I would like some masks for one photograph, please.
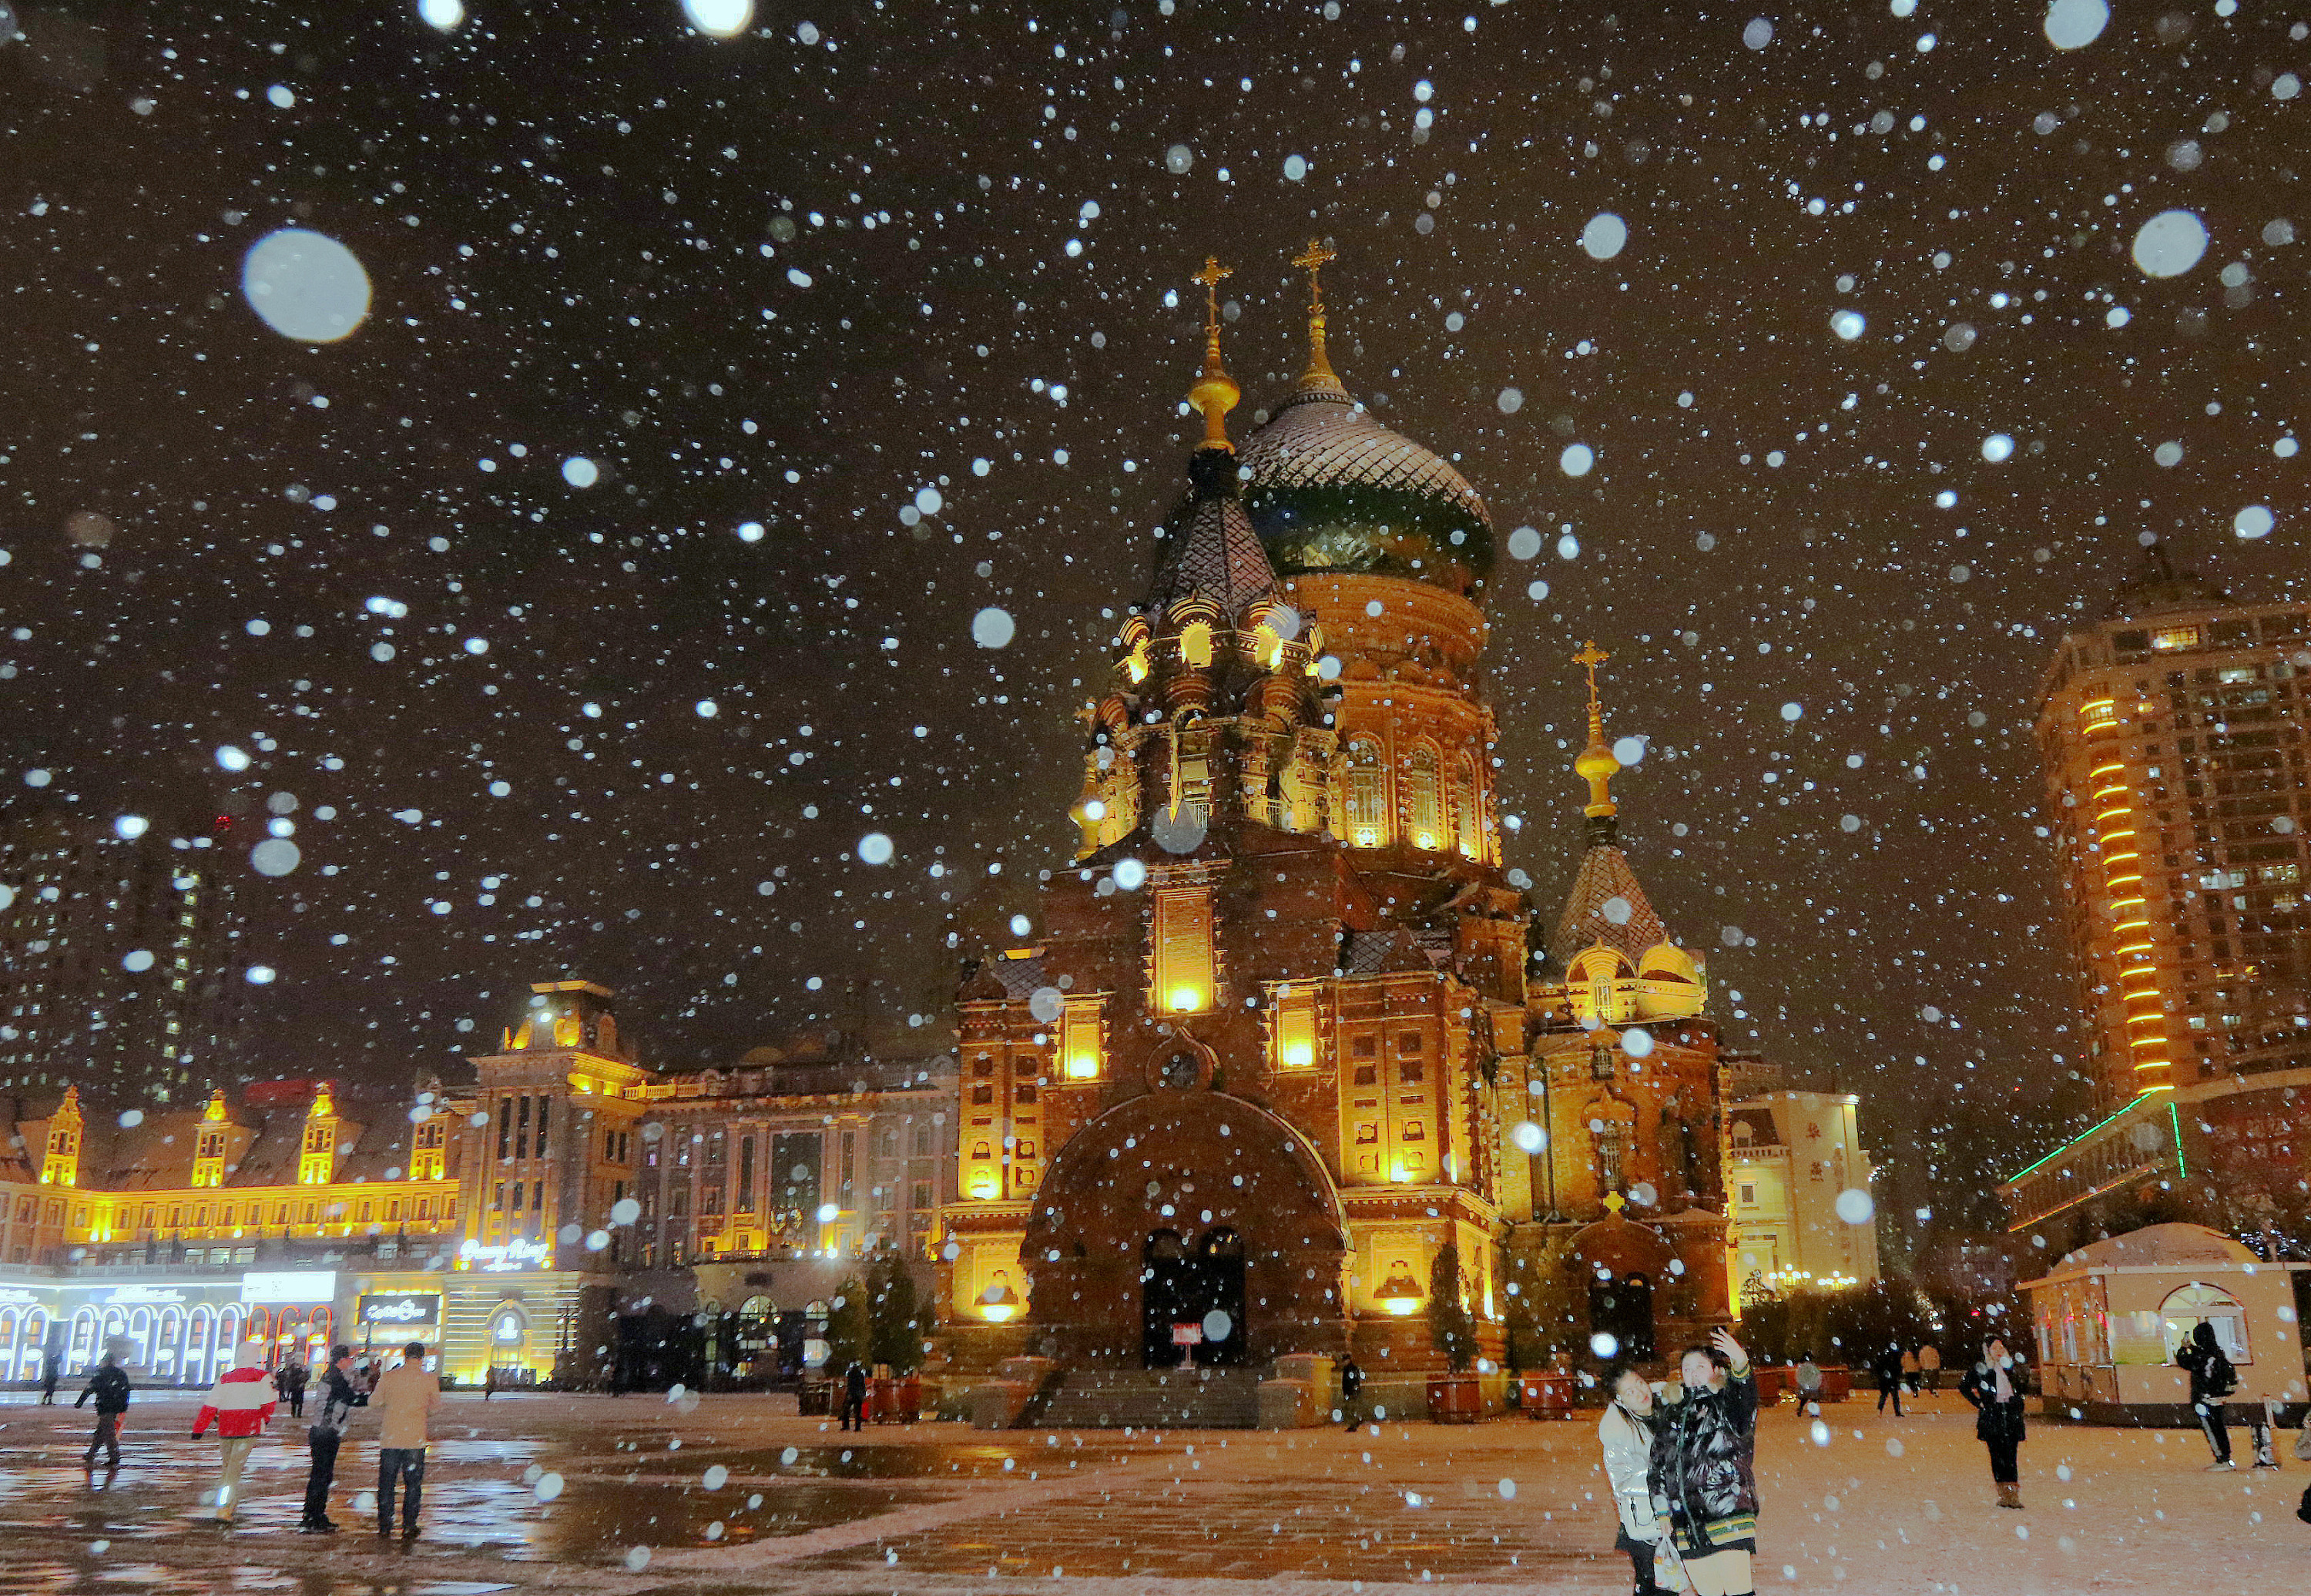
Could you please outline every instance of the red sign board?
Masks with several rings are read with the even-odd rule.
[[[1172,1341],[1174,1346],[1191,1346],[1201,1344],[1205,1339],[1204,1332],[1200,1325],[1189,1324],[1174,1324],[1172,1328]]]

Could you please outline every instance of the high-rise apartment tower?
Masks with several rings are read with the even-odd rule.
[[[2036,724],[2057,868],[2076,968],[2088,1071],[2106,1109],[2115,1110],[2141,1094],[2311,1063],[2311,911],[2306,908],[2306,826],[2310,824],[2311,604],[2243,604],[2191,572],[2178,572],[2155,543],[2138,578],[2124,588],[2100,623],[2067,634],[2042,685]]]

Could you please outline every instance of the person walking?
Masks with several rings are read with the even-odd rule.
[[[1364,1379],[1363,1372],[1351,1354],[1344,1353],[1338,1365],[1341,1412],[1344,1417],[1346,1430],[1353,1434],[1360,1426],[1362,1410],[1360,1396]]]
[[[2019,1369],[2001,1339],[1993,1336],[1984,1342],[1982,1361],[1974,1365],[1961,1379],[1959,1393],[1976,1410],[1976,1435],[1987,1447],[2000,1508],[2021,1510],[2024,1505],[2019,1493],[2019,1448],[2026,1435],[2023,1396]]]
[[[839,1429],[863,1431],[868,1383],[867,1372],[859,1363],[853,1361],[848,1365],[843,1376],[843,1392]]]
[[[1793,1382],[1801,1407],[1807,1412],[1818,1414],[1819,1399],[1823,1384],[1823,1373],[1808,1351],[1794,1369]]]
[[[1754,1465],[1757,1393],[1747,1353],[1727,1330],[1713,1330],[1710,1347],[1689,1347],[1680,1359],[1681,1390],[1665,1393],[1656,1418],[1647,1478],[1656,1519],[1666,1523],[1670,1557],[1661,1559],[1696,1596],[1754,1596],[1752,1561],[1758,1505]]]
[[[59,1353],[50,1350],[43,1359],[40,1386],[39,1406],[53,1405],[62,1370],[62,1358]]]
[[[1901,1399],[1902,1381],[1902,1360],[1898,1347],[1889,1342],[1873,1359],[1872,1368],[1879,1388],[1878,1412],[1882,1414],[1890,1397],[1897,1418],[1904,1417]]]
[[[305,1397],[310,1380],[310,1372],[303,1363],[292,1360],[287,1370],[289,1378],[288,1395],[291,1417],[302,1418]]]
[[[335,1533],[339,1528],[327,1515],[327,1495],[333,1483],[337,1455],[353,1408],[366,1404],[366,1395],[355,1389],[351,1377],[353,1358],[348,1347],[336,1346],[320,1380],[319,1408],[308,1435],[310,1461],[300,1530],[309,1533]]]
[[[1918,1348],[1917,1360],[1924,1390],[1929,1394],[1938,1394],[1939,1382],[1942,1368],[1941,1356],[1937,1347],[1932,1343],[1925,1343]]]
[[[197,1441],[214,1422],[222,1445],[214,1522],[224,1528],[233,1524],[240,1495],[240,1481],[247,1459],[276,1407],[265,1370],[266,1347],[260,1342],[243,1341],[235,1348],[234,1365],[214,1382],[205,1398],[190,1434]]]
[[[1914,1400],[1920,1390],[1921,1366],[1914,1349],[1905,1349],[1901,1353],[1900,1366],[1902,1382]]]
[[[2189,1339],[2175,1353],[2175,1365],[2188,1372],[2190,1402],[2214,1457],[2209,1470],[2228,1470],[2236,1468],[2228,1431],[2226,1400],[2239,1389],[2236,1369],[2220,1348],[2212,1325],[2203,1321],[2194,1326]],[[2256,1457],[2256,1467],[2276,1468],[2265,1408],[2260,1403],[2246,1410]]]
[[[424,1368],[425,1345],[414,1340],[405,1347],[403,1361],[379,1378],[370,1404],[379,1409],[378,1504],[378,1534],[390,1534],[397,1485],[401,1487],[404,1539],[416,1536],[428,1439],[427,1420],[441,1400],[438,1376]]]
[[[130,1401],[131,1383],[123,1365],[127,1347],[125,1338],[109,1338],[102,1360],[92,1374],[89,1384],[74,1405],[76,1409],[93,1398],[96,1403],[96,1426],[83,1457],[83,1470],[92,1473],[100,1447],[108,1452],[107,1469],[118,1470],[121,1458],[118,1435]]]
[[[1618,1520],[1615,1547],[1631,1557],[1634,1596],[1662,1596],[1653,1574],[1663,1532],[1653,1508],[1648,1476],[1654,1430],[1655,1399],[1653,1388],[1637,1370],[1624,1366],[1611,1382],[1612,1396],[1598,1427],[1605,1470],[1616,1499]]]

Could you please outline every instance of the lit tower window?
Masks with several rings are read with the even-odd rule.
[[[1068,1000],[1062,1017],[1060,1051],[1063,1077],[1069,1081],[1092,1080],[1101,1076],[1103,1057],[1101,999],[1095,997]]]
[[[1316,1061],[1316,1019],[1314,993],[1287,989],[1278,990],[1274,1014],[1275,1067],[1281,1070],[1306,1070],[1313,1068]]]
[[[1391,832],[1387,813],[1385,772],[1379,744],[1370,738],[1357,738],[1348,745],[1347,786],[1344,808],[1348,843],[1356,848],[1375,848],[1387,844]]]
[[[1409,763],[1408,786],[1409,819],[1415,845],[1423,850],[1437,850],[1444,846],[1439,763],[1435,750],[1424,746],[1415,751]]]
[[[1458,850],[1466,858],[1478,860],[1483,852],[1482,796],[1473,761],[1465,753],[1459,760],[1453,784],[1452,797]]]
[[[1201,887],[1160,888],[1154,895],[1153,931],[1156,1007],[1168,1013],[1199,1013],[1211,1008],[1214,999],[1213,927],[1209,888]]]

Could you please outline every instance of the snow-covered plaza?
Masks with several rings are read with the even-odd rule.
[[[0,1407],[0,1586],[13,1592],[296,1591],[305,1596],[465,1596],[495,1591],[903,1592],[1064,1591],[1206,1596],[1243,1590],[1364,1596],[1441,1584],[1472,1592],[1626,1592],[1590,1422],[1390,1426],[1363,1432],[977,1433],[953,1424],[879,1427],[855,1438],[749,1396],[670,1405],[654,1397],[457,1397],[437,1422],[421,1537],[380,1543],[363,1518],[375,1451],[358,1427],[340,1463],[334,1538],[296,1532],[306,1449],[285,1417],[257,1451],[240,1525],[227,1532],[202,1522],[198,1495],[214,1474],[215,1443],[187,1440],[191,1404],[165,1397],[136,1405],[119,1474],[89,1480],[77,1465],[87,1417],[64,1408]],[[1787,1404],[1761,1418],[1759,1590],[1844,1590],[1883,1593],[2237,1592],[2299,1589],[2311,1565],[2311,1531],[2292,1513],[2311,1470],[2284,1455],[2281,1473],[2211,1474],[2197,1435],[2038,1425],[2023,1451],[2023,1513],[1998,1511],[1969,1417],[1949,1393],[1899,1422],[1859,1402],[1828,1407],[1827,1443]]]

